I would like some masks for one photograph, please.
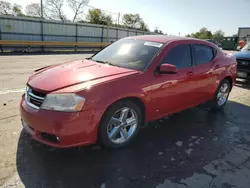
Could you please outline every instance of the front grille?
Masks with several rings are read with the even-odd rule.
[[[237,60],[237,64],[238,62],[237,67],[239,69],[246,69],[250,70],[250,60],[238,59]]]
[[[28,105],[34,108],[39,109],[43,102],[45,98],[46,94],[36,91],[31,88],[30,88],[26,91],[26,95],[27,95],[25,98]]]
[[[32,93],[37,96],[45,98],[46,94],[33,90],[32,89]]]

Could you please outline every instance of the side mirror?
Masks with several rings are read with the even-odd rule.
[[[162,64],[160,67],[160,73],[165,74],[173,74],[177,73],[177,69],[175,65],[169,64]]]

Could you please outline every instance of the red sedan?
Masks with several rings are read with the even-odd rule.
[[[205,102],[210,101],[214,109],[220,109],[224,107],[236,79],[236,59],[232,56],[225,55],[217,46],[206,41],[180,37],[158,36],[135,36],[122,39],[112,44],[90,58],[46,67],[38,70],[28,79],[26,91],[21,100],[20,109],[23,127],[35,140],[54,147],[70,147],[93,144],[99,141],[106,147],[117,148],[128,144],[136,137],[141,126],[146,122],[159,119],[169,115],[198,105]]]

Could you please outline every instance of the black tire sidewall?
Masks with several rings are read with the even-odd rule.
[[[139,131],[141,124],[142,126],[143,120],[143,116],[142,112],[140,108],[137,104],[133,102],[128,100],[123,100],[125,101],[120,101],[115,103],[108,108],[104,114],[101,121],[100,126],[99,124],[98,138],[102,145],[103,145],[108,148],[118,148],[123,147],[127,145],[135,138]],[[109,122],[111,118],[115,113],[116,112],[124,107],[128,107],[134,109],[137,114],[138,118],[138,125],[134,133],[130,139],[126,142],[121,144],[116,144],[109,140],[107,133],[107,127]]]

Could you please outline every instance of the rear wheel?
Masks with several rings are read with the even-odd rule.
[[[121,101],[114,104],[106,111],[103,118],[102,119],[99,129],[99,137],[102,144],[107,147],[112,148],[117,148],[122,147],[128,144],[135,138],[139,131],[141,125],[143,121],[141,109],[134,103],[130,101],[126,100],[127,101]]]
[[[232,88],[231,84],[228,79],[224,79],[220,84],[215,94],[214,98],[212,102],[212,107],[213,109],[217,109],[217,110],[221,109],[226,105],[229,95],[229,94],[231,90],[231,86]]]

